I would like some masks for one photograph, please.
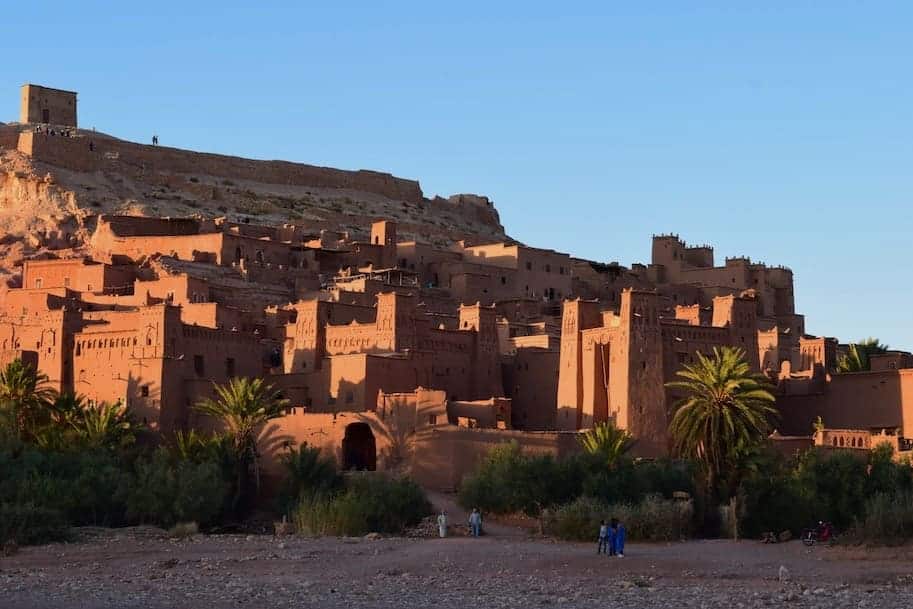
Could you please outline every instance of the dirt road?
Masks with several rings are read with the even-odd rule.
[[[807,549],[797,542],[769,546],[753,542],[701,541],[665,545],[630,544],[624,559],[596,556],[594,545],[560,543],[523,536],[433,539],[316,539],[255,536],[201,536],[181,541],[167,539],[155,531],[141,529],[99,533],[85,542],[24,548],[16,555],[0,559],[0,608],[204,607],[208,609],[279,607],[363,608],[424,607],[479,609],[491,607],[664,607],[725,608],[777,606],[786,603],[795,607],[910,607],[913,600],[913,569],[906,550]],[[782,565],[790,581],[779,582]]]

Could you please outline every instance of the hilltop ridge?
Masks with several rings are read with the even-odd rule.
[[[475,242],[508,239],[493,203],[485,196],[465,194],[427,199],[418,182],[371,170],[345,170],[277,160],[260,160],[135,143],[93,131],[67,128],[68,137],[36,133],[30,126],[0,123],[0,231],[4,247],[0,255],[0,277],[15,274],[22,258],[53,250],[68,250],[91,254],[89,239],[98,217],[107,213],[155,217],[226,218],[231,221],[281,226],[290,223],[308,230],[347,231],[358,236],[371,221],[384,217],[398,222],[403,237],[440,246],[460,240]]]

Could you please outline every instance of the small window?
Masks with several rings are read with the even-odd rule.
[[[64,287],[70,287],[70,278],[68,277],[64,277],[63,282]]]
[[[526,262],[526,269],[528,270],[532,270],[532,262],[528,262],[530,261]]]
[[[141,386],[140,391],[141,397],[149,397],[150,391],[149,385],[147,384]]]
[[[506,286],[507,280],[505,276],[501,276],[501,284]]]
[[[428,424],[431,425],[436,425],[437,423],[437,415],[433,414],[432,414],[428,416]]]
[[[551,268],[550,264],[546,264],[545,266],[545,270],[548,274],[549,273],[551,272]]]
[[[352,404],[354,401],[354,394],[352,391],[348,391],[346,395],[346,401],[345,399],[346,404]]]
[[[35,281],[35,288],[39,289],[42,288],[43,281],[42,278],[37,278]]]
[[[235,359],[230,357],[226,359],[226,377],[232,378],[236,376],[235,369]]]
[[[201,355],[194,355],[194,370],[196,375],[200,377],[204,376],[205,372],[205,366],[204,357]]]

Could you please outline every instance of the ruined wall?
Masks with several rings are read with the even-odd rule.
[[[26,139],[20,139],[20,151],[40,161],[77,171],[93,171],[102,167],[112,168],[122,164],[142,167],[143,171],[221,176],[264,183],[287,184],[362,191],[378,194],[393,199],[419,203],[425,200],[418,182],[395,177],[389,174],[365,170],[351,171],[279,161],[262,161],[155,146],[148,146],[101,136],[92,138],[95,150],[92,154],[88,149],[89,137],[69,138],[38,136],[28,132]]]

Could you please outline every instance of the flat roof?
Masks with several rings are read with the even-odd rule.
[[[77,95],[76,91],[65,90],[47,86],[34,84],[35,83],[26,83],[21,86],[24,87],[34,87],[48,90],[55,91],[72,94],[73,95]]]

